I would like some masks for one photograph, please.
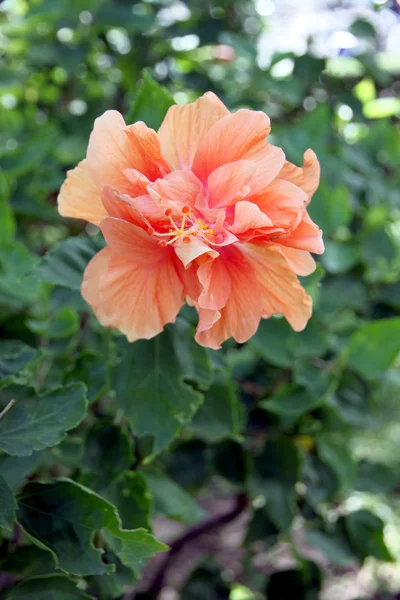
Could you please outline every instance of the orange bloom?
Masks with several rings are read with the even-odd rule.
[[[229,337],[243,343],[254,334],[261,319],[280,312],[297,332],[304,328],[312,313],[312,303],[296,276],[307,275],[316,268],[310,253],[323,253],[321,232],[308,215],[306,208],[319,183],[319,163],[313,151],[307,149],[301,169],[286,161],[282,150],[267,142],[271,123],[265,113],[243,109],[232,114],[214,94],[208,92],[191,105],[171,107],[157,133],[142,122],[127,126],[118,111],[108,111],[96,120],[85,159],[67,175],[58,199],[60,215],[84,219],[100,226],[107,244],[90,262],[85,273],[81,292],[103,325],[119,329],[132,341],[157,335],[167,323],[173,322],[185,301],[196,308],[199,315],[196,340],[202,345],[217,349]]]

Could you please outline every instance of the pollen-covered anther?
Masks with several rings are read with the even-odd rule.
[[[191,241],[189,236],[185,236],[183,239],[183,242],[186,243],[190,243],[190,241]]]
[[[164,215],[165,213],[165,216],[169,217],[172,213],[172,209],[168,208],[167,210],[166,208]]]
[[[184,207],[183,205],[182,212],[183,214],[187,214],[191,211],[190,210],[189,206],[185,205]]]
[[[162,247],[166,247],[167,246],[167,242],[163,241],[160,241],[159,245]]]
[[[148,235],[152,236],[154,234],[154,230],[153,228],[149,226],[147,229],[147,231]]]

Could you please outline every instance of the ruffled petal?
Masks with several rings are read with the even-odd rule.
[[[207,181],[208,193],[208,203],[211,208],[219,208],[233,205],[249,194],[250,189],[249,183],[257,167],[255,164],[249,161],[240,161],[223,165],[212,172]]]
[[[103,189],[102,198],[102,202],[108,216],[123,220],[143,228],[149,227],[149,223],[135,207],[132,203],[130,196],[120,194],[112,188],[107,186]]]
[[[121,114],[116,111],[107,111],[100,117],[96,119],[90,138],[87,153],[87,164],[91,176],[99,188],[109,185],[117,189],[122,193],[131,193],[131,185],[124,172],[127,169],[135,169],[151,180],[164,175],[169,169],[163,161],[157,135],[155,131],[149,128],[144,123],[139,122],[127,127]]]
[[[200,257],[207,255],[207,257],[214,258],[218,258],[218,252],[205,243],[197,237],[190,236],[188,243],[184,242],[182,238],[179,239],[173,244],[176,255],[182,262],[182,263],[186,269],[192,262]]]
[[[307,197],[303,190],[290,182],[276,179],[265,189],[264,193],[256,196],[250,196],[249,199],[258,206],[260,210],[268,216],[272,222],[274,227],[289,229],[296,220],[301,210],[307,202]]]
[[[147,187],[151,182],[147,177],[135,169],[129,168],[123,170],[124,175],[130,182],[129,194],[132,198],[146,194],[147,194]]]
[[[255,272],[248,265],[241,251],[236,247],[232,246],[225,248],[220,260],[224,260],[225,268],[228,272],[231,280],[231,290],[225,305],[220,310],[206,309],[199,310],[199,323],[195,339],[203,346],[218,349],[224,341],[231,337],[240,343],[244,343],[256,332],[262,313],[261,287],[258,282]]]
[[[162,179],[158,179],[155,183],[149,185],[147,189],[149,194],[152,199],[163,212],[167,209],[171,209],[173,214],[179,215],[180,219],[182,216],[182,209],[185,205],[191,208],[194,208],[196,200],[202,189],[202,185],[195,175],[189,171],[180,170],[171,173]]]
[[[108,218],[102,222],[103,231],[110,246],[97,255],[89,264],[85,273],[82,293],[95,312],[101,323],[106,326],[117,328],[126,335],[129,341],[140,339],[148,339],[160,333],[167,323],[174,322],[183,303],[184,289],[174,252],[171,248],[161,248],[142,229],[118,219]]]
[[[306,276],[312,273],[316,269],[316,264],[313,258],[310,253],[306,251],[288,247],[280,246],[280,250],[285,257],[291,269],[298,275],[302,276]]]
[[[101,201],[101,192],[92,179],[89,173],[86,160],[82,160],[74,169],[67,172],[67,176],[60,190],[58,197],[58,209],[61,216],[82,219],[97,225],[107,214]]]
[[[89,262],[84,273],[84,276],[81,288],[82,295],[86,302],[91,306],[102,325],[107,326],[108,322],[105,314],[101,307],[99,292],[99,285],[101,277],[107,272],[109,263],[112,253],[110,248],[106,247],[98,252]]]
[[[164,248],[159,245],[159,240],[138,226],[120,219],[112,217],[108,217],[101,222],[100,226],[107,244],[113,252],[123,256],[127,259],[139,261],[143,264],[147,265],[161,261],[169,250]]]
[[[322,230],[311,220],[305,208],[302,212],[302,219],[298,225],[290,234],[279,237],[274,241],[278,244],[318,254],[322,254],[324,251],[324,244],[322,238]]]
[[[224,105],[213,93],[208,92],[191,104],[180,106],[171,106],[158,132],[163,154],[172,170],[185,169],[190,169],[197,149],[201,140],[213,124],[230,112]]]
[[[285,162],[285,156],[282,149],[265,142],[264,147],[261,145],[260,149],[257,155],[253,156],[251,160],[256,166],[256,168],[249,183],[250,187],[249,199],[254,195],[263,193],[271,182],[277,177]]]
[[[255,274],[262,291],[262,317],[267,318],[276,314],[282,314],[296,332],[304,329],[312,313],[312,301],[301,285],[280,249],[275,246],[258,245],[249,243],[241,246],[249,266]]]
[[[197,273],[199,281],[202,287],[202,291],[198,298],[198,303],[201,308],[215,310],[222,309],[226,304],[231,291],[231,278],[225,261],[221,258],[206,262],[199,266]]]
[[[193,163],[192,170],[200,180],[205,181],[214,170],[225,164],[243,160],[255,160],[259,158],[260,151],[264,149],[266,144],[266,138],[270,130],[270,120],[263,112],[241,109],[235,113],[227,115],[215,123],[202,139],[198,147]]]
[[[263,212],[260,209],[256,204],[248,201],[241,201],[236,204],[235,209],[235,219],[232,226],[229,228],[231,232],[237,235],[251,230],[255,230],[266,227],[272,227],[273,223],[269,217]]]
[[[289,181],[298,186],[307,194],[309,201],[318,187],[320,176],[320,165],[315,153],[309,148],[304,154],[304,158],[303,167],[298,167],[287,161],[278,175],[279,178]]]

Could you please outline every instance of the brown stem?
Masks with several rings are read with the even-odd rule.
[[[224,526],[234,520],[245,510],[249,503],[249,499],[246,493],[240,493],[236,496],[234,506],[229,512],[212,517],[197,525],[189,529],[183,536],[172,542],[169,552],[165,557],[154,577],[147,591],[149,597],[157,598],[164,585],[167,574],[178,553],[182,550],[184,546],[191,543],[199,537],[216,529]]]

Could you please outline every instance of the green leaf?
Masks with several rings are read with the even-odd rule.
[[[34,255],[21,243],[14,242],[0,247],[0,305],[6,304],[9,309],[18,310],[36,299],[39,291],[39,283],[36,278],[30,272],[38,262],[38,257]]]
[[[386,546],[384,540],[383,529],[384,525],[381,519],[367,510],[359,510],[351,513],[344,518],[345,525],[351,544],[357,551],[359,555],[362,559],[372,556],[381,561],[393,561],[393,558]]]
[[[64,240],[52,248],[43,258],[40,264],[35,271],[35,275],[39,280],[69,288],[75,290],[80,290],[84,271],[88,263],[95,254],[104,247],[104,240],[99,234],[98,236],[88,237],[79,236]]]
[[[141,340],[134,343],[122,342],[120,347],[123,357],[122,361],[114,371],[114,379],[118,402],[134,432],[141,436],[148,434],[154,436],[154,451],[158,453],[166,447],[183,426],[189,423],[203,399],[203,395],[184,381],[192,380],[202,387],[209,385],[211,368],[206,351],[193,340],[191,328],[180,322],[173,327],[168,325],[162,334],[148,341]]]
[[[347,490],[351,488],[354,480],[356,466],[347,447],[340,436],[334,437],[336,436],[326,433],[316,436],[316,442],[318,455],[322,462],[329,466],[336,474],[343,490]]]
[[[299,478],[301,463],[300,455],[296,446],[290,439],[283,436],[275,440],[268,440],[261,453],[254,459],[254,473],[252,479],[252,488],[254,492],[265,496],[265,509],[273,523],[281,530],[288,531],[293,521],[295,510],[295,500],[294,487]]]
[[[76,311],[71,308],[64,308],[57,315],[52,315],[48,321],[39,321],[31,319],[27,319],[27,327],[35,334],[53,339],[61,339],[74,336],[79,328],[79,317]]]
[[[62,575],[54,574],[56,575],[39,576],[26,579],[15,586],[10,592],[8,596],[9,600],[44,600],[89,600],[94,598],[80,590],[73,581]]]
[[[328,465],[320,461],[317,456],[311,454],[307,454],[303,464],[302,481],[306,487],[306,498],[310,505],[317,508],[319,503],[331,500],[337,490],[338,484],[338,477],[334,470]]]
[[[129,469],[134,463],[132,444],[126,431],[117,425],[113,425],[111,420],[104,419],[96,423],[88,433],[86,439],[86,449],[83,461],[86,468],[90,470],[90,479],[96,489],[101,490],[108,487],[113,480],[121,474],[125,469]]]
[[[203,510],[198,506],[190,495],[182,488],[165,475],[154,471],[144,473],[150,491],[153,498],[154,504],[153,510],[154,514],[168,517],[186,523],[196,522],[204,516]]]
[[[72,384],[49,392],[39,397],[32,389],[15,386],[9,387],[2,391],[0,397],[3,405],[7,404],[11,399],[15,399],[16,403],[0,422],[0,449],[13,456],[29,456],[33,451],[56,445],[64,438],[65,432],[77,426],[86,415],[87,402],[85,395],[85,386],[81,384]]]
[[[348,366],[367,379],[372,379],[378,377],[391,366],[400,352],[400,318],[392,318],[390,319],[382,319],[369,323],[357,331],[351,338],[347,346],[343,352],[342,359]]]
[[[0,343],[0,387],[7,385],[14,380],[14,376],[19,374],[24,368],[35,360],[38,354],[36,349],[29,346],[18,340],[2,340]]]
[[[360,261],[360,249],[356,244],[350,243],[341,243],[328,240],[325,244],[325,251],[321,259],[323,267],[330,273],[334,274],[345,273],[354,267]]]
[[[261,356],[270,364],[281,367],[292,367],[295,359],[309,357],[322,356],[327,350],[329,346],[329,340],[327,335],[315,319],[312,319],[305,330],[301,332],[294,332],[288,323],[283,318],[271,318],[267,320],[262,320],[256,333],[250,341],[249,344],[254,347]]]
[[[195,415],[189,428],[205,439],[212,442],[231,436],[235,437],[239,435],[243,432],[245,425],[245,414],[244,407],[238,396],[237,389],[233,382],[224,374],[219,372],[209,390],[205,394],[204,401]]]
[[[340,531],[332,532],[328,534],[320,530],[308,529],[306,532],[306,539],[309,544],[323,553],[332,565],[343,567],[348,567],[354,564],[355,560],[348,543],[344,535]]]
[[[228,439],[215,444],[212,449],[213,451],[213,461],[216,472],[223,477],[234,484],[243,485],[247,480],[249,468],[249,457],[243,445],[236,440]]]
[[[175,104],[174,100],[167,90],[154,81],[148,71],[144,69],[141,83],[138,88],[136,96],[127,119],[128,123],[133,123],[139,121],[144,121],[147,126],[156,130],[159,128],[169,107]]]
[[[15,234],[16,226],[15,220],[12,209],[9,202],[9,187],[5,176],[0,167],[0,239],[2,244],[11,242]]]
[[[12,531],[15,518],[15,514],[16,504],[12,493],[7,483],[0,474],[0,526],[8,530],[8,531]]]
[[[267,411],[285,418],[296,419],[302,415],[312,411],[323,404],[324,399],[304,390],[293,390],[290,386],[286,386],[280,389],[277,393],[270,398],[259,403],[259,405]]]
[[[269,517],[265,507],[254,510],[252,518],[249,523],[246,536],[246,545],[250,544],[256,541],[264,541],[264,548],[268,548],[275,544],[277,540],[277,536],[279,535],[279,531]]]
[[[325,234],[334,233],[340,227],[347,226],[352,216],[349,188],[342,184],[334,187],[329,186],[327,182],[323,181],[320,185],[316,194],[316,197],[309,207],[309,211],[311,218],[315,221]]]
[[[399,474],[393,467],[385,464],[363,460],[358,465],[357,475],[354,484],[354,489],[377,494],[387,494],[393,490],[399,480]]]
[[[32,455],[21,457],[4,455],[0,456],[0,474],[5,480],[12,491],[14,491],[23,484],[26,478],[35,471],[40,460],[42,452],[32,452]]]
[[[94,532],[99,530],[124,564],[138,572],[143,565],[144,560],[160,551],[168,549],[144,529],[128,530],[121,529],[120,520],[116,508],[91,490],[70,480],[64,479],[51,484],[31,483],[26,486],[18,501],[17,519],[34,543],[51,552],[58,568],[75,575],[89,575],[104,574],[113,570],[112,566],[105,564],[101,559],[102,551],[94,547],[92,541]]]
[[[125,529],[135,529],[139,527],[143,527],[150,530],[151,528],[150,515],[152,503],[152,496],[149,491],[147,479],[144,474],[132,471],[126,471],[113,481],[109,487],[103,491],[104,497],[115,505],[118,510],[122,524]]]

